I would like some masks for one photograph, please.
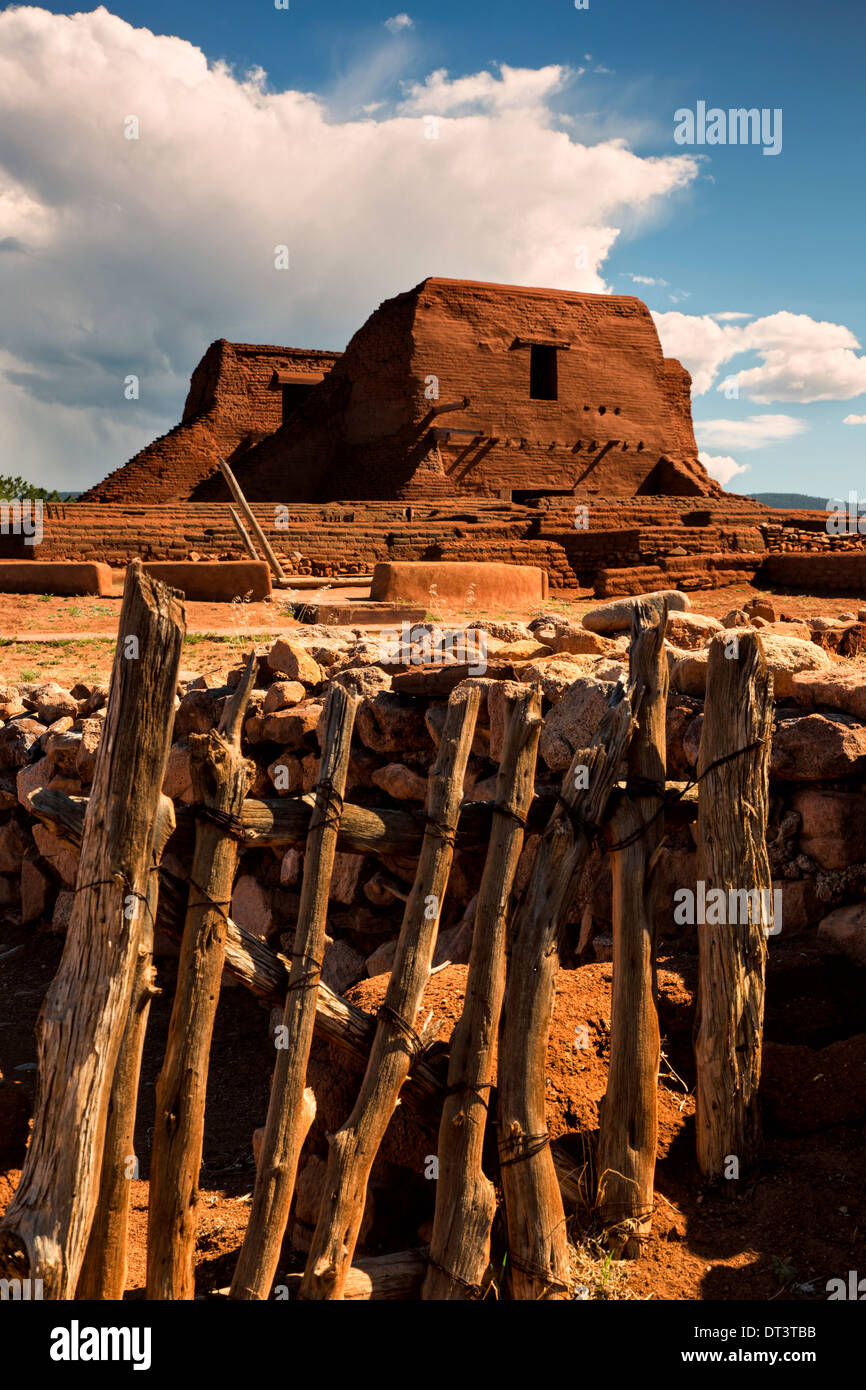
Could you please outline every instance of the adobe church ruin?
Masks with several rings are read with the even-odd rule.
[[[596,295],[432,278],[382,304],[356,333],[343,354],[217,342],[210,347],[193,374],[182,423],[84,495],[84,501],[119,502],[215,501],[227,498],[215,455],[228,456],[247,497],[254,501],[319,502],[335,500],[485,497],[520,502],[541,494],[718,496],[721,491],[698,462],[689,404],[690,376],[677,360],[665,359],[647,306],[634,297]]]
[[[820,592],[857,583],[866,555],[836,554],[849,540],[827,538],[823,513],[777,512],[750,499],[724,492],[699,463],[691,419],[689,374],[678,361],[664,357],[650,312],[639,299],[431,278],[380,305],[342,352],[215,342],[193,372],[182,422],[72,504],[46,504],[43,543],[25,550],[19,536],[0,536],[0,558],[100,561],[123,566],[136,556],[158,562],[243,559],[217,457],[228,459],[287,575],[342,576],[366,573],[379,561],[497,561],[541,566],[554,590],[591,585],[600,598],[658,588],[693,589],[753,581],[786,584],[787,565],[801,565],[792,583]]]

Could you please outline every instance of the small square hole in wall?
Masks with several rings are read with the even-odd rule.
[[[551,346],[534,344],[530,350],[530,398],[540,400],[558,400],[558,376],[557,349]]]

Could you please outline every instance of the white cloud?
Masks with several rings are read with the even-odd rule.
[[[859,343],[848,327],[784,310],[745,324],[716,321],[720,314],[653,314],[665,352],[681,360],[692,374],[692,395],[698,396],[712,387],[721,368],[742,353],[758,353],[759,366],[739,367],[735,376],[740,394],[763,404],[776,400],[796,400],[805,404],[814,400],[845,400],[866,391],[866,357],[858,356]],[[717,386],[720,392],[727,383],[722,381]]]
[[[384,27],[394,34],[414,27],[414,22],[410,16],[404,12],[391,17],[384,21]]]
[[[848,414],[843,420],[843,424],[850,425],[857,425],[866,424],[866,415]]]
[[[626,278],[630,279],[633,283],[650,286],[657,286],[666,287],[670,284],[665,279],[659,278],[627,273],[623,273]]]
[[[717,322],[718,315],[691,316],[674,311],[654,315],[666,354],[678,357],[693,375],[693,395],[699,395],[713,387],[718,371],[742,353],[754,352],[760,358],[758,365],[739,368],[735,373],[739,392],[757,402],[786,401],[808,402],[850,398],[866,391],[866,356],[858,356],[859,343],[854,334],[844,325],[814,320],[809,315],[780,311],[743,325]]]
[[[748,465],[741,465],[733,458],[729,456],[713,456],[705,452],[699,452],[699,459],[711,477],[725,487],[734,476],[748,471]]]
[[[757,414],[738,420],[729,419],[695,420],[695,431],[700,443],[709,447],[727,447],[751,450],[783,442],[805,432],[809,427],[806,421],[785,414]]]
[[[136,29],[104,9],[66,16],[27,7],[0,11],[0,433],[17,467],[22,458],[35,480],[68,489],[95,481],[179,417],[191,369],[213,338],[340,348],[380,301],[433,274],[603,292],[603,264],[624,222],[631,229],[697,176],[693,157],[640,158],[620,138],[578,144],[563,128],[549,101],[569,79],[565,67],[496,70],[452,79],[442,72],[406,89],[404,102],[346,120],[309,92],[269,90],[262,72],[240,77],[184,40]],[[141,377],[141,401],[123,401],[123,378],[131,372]],[[274,247],[290,248],[291,270],[274,269]],[[124,139],[124,120],[132,114],[140,121],[140,139]],[[440,114],[435,140],[423,116]],[[577,245],[587,249],[586,264],[575,264]]]
[[[749,319],[753,317],[751,313],[734,311],[722,311],[724,312],[715,313],[709,316],[720,322]]]
[[[536,107],[566,86],[572,75],[570,69],[561,65],[552,65],[539,69],[517,69],[504,64],[499,69],[499,76],[487,71],[452,79],[446,69],[439,69],[430,74],[423,83],[411,82],[406,84],[402,110],[407,113],[454,114],[458,112],[466,113],[468,108],[481,112],[495,112]]]

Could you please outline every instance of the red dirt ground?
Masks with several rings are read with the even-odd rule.
[[[688,944],[660,964],[660,1007],[665,1056],[659,1090],[660,1127],[656,1214],[647,1256],[642,1262],[604,1266],[588,1211],[571,1220],[572,1237],[587,1254],[581,1275],[595,1298],[824,1300],[827,1280],[866,1266],[866,1156],[862,1129],[866,1106],[866,1006],[860,982],[824,963],[806,937],[771,949],[768,981],[766,1146],[758,1172],[721,1192],[702,1188],[695,1173],[690,1037],[696,956]],[[254,1176],[250,1136],[265,1117],[272,1057],[265,1010],[239,986],[222,991],[209,1084],[197,1257],[197,1290],[204,1295],[228,1285],[245,1226]],[[577,1162],[591,1142],[606,1076],[611,966],[599,963],[561,972],[549,1053],[548,1097],[553,1135],[570,1135]],[[423,1181],[424,1155],[435,1152],[436,1117],[423,1120],[409,1103],[398,1108],[373,1176],[377,1211],[368,1253],[418,1244],[432,1213],[433,1183]],[[57,937],[30,929],[5,928],[0,946],[24,945],[0,975],[0,1061],[5,1075],[32,1096],[34,1072],[14,1069],[36,1059],[33,1024],[62,948]],[[308,1147],[322,1153],[324,1130],[344,1119],[360,1079],[360,1069],[317,1043],[310,1078],[319,1095],[320,1113]],[[815,1054],[814,1076],[803,1075],[805,1047],[822,1047],[837,1038],[843,1057],[848,1122],[836,1122],[833,1094],[824,1114],[814,1107],[816,1129],[803,1133],[803,1108],[789,1102],[804,1085],[817,1084],[825,1063]],[[153,1087],[164,1046],[176,962],[162,959],[159,972],[164,993],[154,1003],[146,1048],[136,1148],[144,1176],[149,1162]],[[423,1005],[443,1020],[445,1038],[462,1005],[466,968],[454,966],[432,976]],[[128,1296],[143,1296],[147,1181],[133,1182]],[[0,1163],[0,1210],[4,1209],[18,1179],[21,1152]],[[349,996],[368,1009],[380,1003],[387,980],[382,976],[354,987]],[[412,1190],[389,1187],[389,1174],[417,1172]],[[286,1243],[281,1273],[302,1267],[303,1259]],[[589,1029],[589,1050],[575,1050],[576,1028]]]
[[[120,606],[120,590],[111,598],[61,598],[49,596],[0,594],[0,682],[18,680],[53,680],[70,685],[80,681],[106,682],[110,672]],[[188,628],[183,663],[201,674],[237,664],[252,636],[265,643],[296,625],[288,597],[278,593],[270,603],[238,604],[187,602],[186,607]],[[770,595],[784,613],[796,617],[856,612],[863,599],[853,596]],[[719,617],[764,592],[746,585],[700,592],[690,595],[693,611]],[[597,602],[586,591],[575,596],[555,593],[542,608],[580,616]],[[487,617],[529,618],[528,611],[502,611],[487,614],[476,612],[443,615],[451,619]],[[315,602],[316,591],[306,591],[300,596],[304,601]],[[361,591],[344,590],[339,597],[361,596]]]

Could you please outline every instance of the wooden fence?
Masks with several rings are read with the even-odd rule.
[[[33,796],[34,811],[81,853],[73,910],[60,966],[45,1001],[39,1036],[39,1091],[33,1133],[17,1192],[0,1226],[0,1277],[39,1278],[49,1299],[121,1299],[126,1281],[129,1168],[148,1006],[154,992],[153,933],[157,925],[181,942],[176,991],[156,1100],[147,1261],[148,1299],[193,1298],[196,1212],[209,1056],[220,978],[225,968],[260,998],[281,1007],[288,1047],[279,1049],[248,1226],[231,1287],[231,1299],[262,1300],[270,1296],[294,1192],[298,1160],[316,1110],[306,1071],[314,1032],[367,1062],[352,1112],[331,1139],[327,1178],[305,1272],[289,1281],[301,1300],[390,1297],[467,1301],[491,1292],[491,1227],[501,1203],[507,1240],[505,1295],[522,1301],[571,1298],[567,1213],[589,1193],[601,1228],[615,1255],[639,1258],[651,1231],[657,1134],[658,1025],[650,883],[663,844],[665,802],[693,791],[665,779],[666,610],[640,599],[634,607],[628,683],[618,686],[589,747],[578,751],[553,800],[534,793],[542,698],[525,685],[508,697],[505,739],[493,804],[461,806],[463,782],[479,705],[479,687],[465,681],[452,692],[424,811],[369,810],[343,799],[357,697],[333,684],[328,697],[318,785],[313,796],[268,803],[247,798],[250,771],[239,742],[256,666],[252,654],[216,731],[190,737],[195,807],[175,810],[161,794],[184,631],[180,598],[134,565],[128,570],[105,728],[89,800],[43,790]],[[733,651],[718,638],[711,648],[697,783],[699,864],[707,889],[747,905],[739,920],[699,923],[696,1161],[703,1179],[719,1179],[732,1155],[748,1167],[761,1144],[756,1094],[760,1073],[769,876],[765,839],[772,684],[756,639],[747,634]],[[602,845],[612,860],[614,933],[610,1067],[590,1179],[549,1136],[545,1111],[545,1067],[563,924],[593,847]],[[329,887],[337,848],[418,856],[385,999],[375,1019],[332,992],[320,978]],[[440,1114],[437,1197],[430,1248],[353,1263],[371,1169],[398,1101]],[[419,1019],[456,843],[487,843],[463,1008],[447,1054],[431,1049],[434,1021]],[[240,844],[293,844],[306,840],[299,915],[289,962],[231,920],[229,906]],[[158,862],[176,819],[192,857],[188,881],[171,876]],[[514,877],[528,825],[542,832],[529,881],[517,895]],[[484,1168],[485,1137],[495,1129],[497,1161]]]

